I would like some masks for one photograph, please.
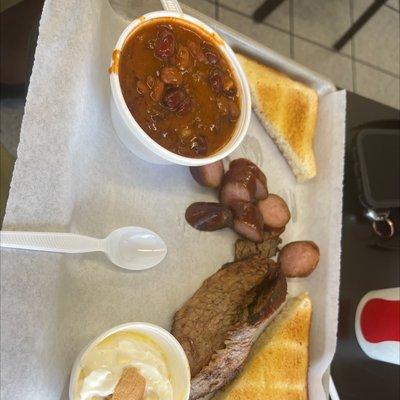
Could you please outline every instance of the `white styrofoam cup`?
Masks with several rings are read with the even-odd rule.
[[[132,332],[141,334],[148,337],[158,344],[166,358],[167,367],[170,373],[170,378],[173,390],[173,400],[188,400],[190,392],[190,367],[185,353],[180,343],[176,340],[174,336],[164,329],[156,325],[143,322],[131,322],[116,326],[103,333],[88,344],[81,352],[76,359],[71,371],[69,387],[69,400],[76,400],[75,394],[76,386],[81,370],[81,360],[98,344],[108,337],[118,332]]]
[[[197,19],[188,15],[169,11],[156,11],[144,15],[132,21],[122,33],[118,40],[114,50],[121,51],[128,37],[146,21],[169,17],[184,20],[216,38],[215,43],[218,48],[228,60],[238,86],[241,113],[234,132],[229,142],[215,154],[202,158],[191,158],[178,155],[166,149],[153,140],[137,123],[130,112],[124,100],[120,84],[118,72],[110,72],[111,96],[110,102],[112,123],[118,136],[128,149],[143,160],[157,164],[177,164],[189,166],[199,166],[209,164],[226,157],[238,147],[247,133],[251,114],[251,97],[246,77],[233,51],[214,30]],[[115,60],[110,60],[112,65]]]

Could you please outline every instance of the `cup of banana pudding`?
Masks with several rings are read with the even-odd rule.
[[[188,400],[190,391],[190,369],[185,353],[178,341],[167,331],[162,328],[152,324],[139,322],[135,322],[117,326],[104,333],[91,342],[81,353],[76,360],[72,369],[69,390],[69,400]]]

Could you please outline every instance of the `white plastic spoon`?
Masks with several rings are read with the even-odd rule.
[[[99,239],[81,235],[68,233],[0,231],[0,247],[66,253],[81,253],[101,251],[107,255],[111,262],[122,268],[130,270],[142,270],[150,268],[161,262],[167,254],[167,248],[165,242],[155,233],[150,230],[144,228],[131,226],[117,229],[112,232],[104,239]]]
[[[164,10],[167,11],[177,12],[178,13],[183,14],[182,10],[177,0],[160,0]]]

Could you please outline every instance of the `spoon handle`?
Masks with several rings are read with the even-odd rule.
[[[178,13],[183,14],[182,10],[177,0],[160,0],[164,10],[169,11],[177,12]]]
[[[0,247],[54,252],[71,253],[80,253],[96,251],[103,251],[102,240],[90,237],[69,233],[34,232],[12,231],[0,231]]]

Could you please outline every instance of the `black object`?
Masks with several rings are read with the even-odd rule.
[[[29,41],[27,51],[27,63],[26,78],[24,83],[17,85],[9,85],[0,83],[0,98],[26,98],[28,90],[29,83],[34,61],[34,56],[36,48],[39,32],[39,27],[40,17],[35,22],[32,28],[31,32],[29,36]]]
[[[365,128],[357,131],[353,139],[353,147],[355,171],[360,201],[363,208],[365,217],[371,221],[374,232],[382,239],[391,239],[395,234],[396,228],[391,216],[392,210],[400,207],[400,165],[399,161],[400,139],[400,129],[387,129]]]
[[[384,4],[388,0],[375,0],[365,11],[354,23],[343,35],[333,46],[334,49],[338,51],[342,49],[345,45],[368,21]]]
[[[363,217],[363,207],[360,203],[356,177],[354,173],[353,143],[354,138],[361,129],[378,128],[377,135],[384,133],[386,128],[399,129],[399,111],[352,93],[347,93],[347,103],[345,163],[342,242],[341,279],[340,285],[338,339],[336,351],[331,367],[331,375],[341,400],[398,400],[400,392],[400,370],[399,366],[374,360],[365,355],[357,343],[354,328],[356,308],[362,297],[371,290],[400,286],[400,262],[399,251],[390,250],[391,246],[398,247],[399,241],[398,234],[389,241],[382,242],[373,232],[369,222]],[[395,224],[399,225],[399,212],[397,208],[392,215]],[[374,167],[383,171],[383,162],[377,162]]]
[[[262,22],[265,18],[277,8],[284,0],[266,0],[261,6],[257,8],[253,14],[253,17],[254,21],[258,22]]]
[[[356,170],[360,180],[359,187],[361,191],[362,201],[370,208],[375,210],[395,208],[400,207],[400,195],[399,191],[400,177],[399,152],[400,150],[400,131],[394,130],[363,129],[356,135],[355,142]],[[376,168],[377,164],[381,167]]]

